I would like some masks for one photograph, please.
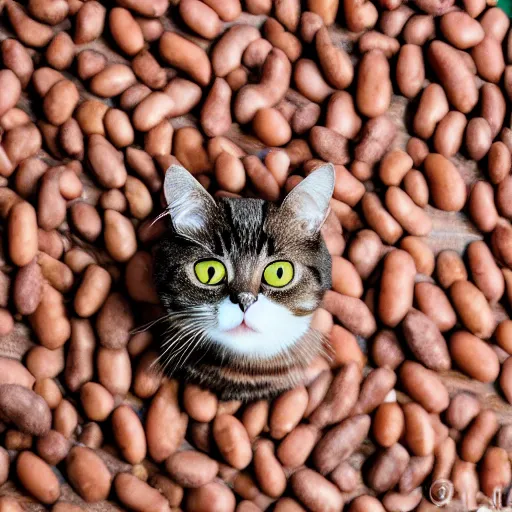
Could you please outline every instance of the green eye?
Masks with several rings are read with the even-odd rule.
[[[294,270],[293,266],[290,262],[284,261],[278,261],[268,265],[265,269],[263,276],[265,283],[273,287],[279,288],[283,287],[289,283],[293,278],[294,274]]]
[[[194,269],[197,279],[203,284],[212,285],[216,285],[222,282],[226,275],[226,268],[220,261],[216,260],[203,260],[195,264]]]

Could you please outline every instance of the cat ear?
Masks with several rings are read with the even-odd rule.
[[[321,227],[329,211],[329,203],[333,194],[335,179],[335,173],[334,166],[329,163],[322,166],[316,169],[297,185],[286,197],[281,207],[282,211],[290,212],[296,220],[304,224],[305,228],[312,233],[316,233]]]
[[[190,234],[205,227],[206,224],[216,206],[214,199],[193,176],[190,172],[180,165],[171,165],[166,172],[164,183],[164,192],[173,225],[176,231],[183,234]]]

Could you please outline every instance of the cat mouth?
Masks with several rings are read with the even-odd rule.
[[[235,327],[227,331],[224,331],[228,334],[233,335],[239,335],[257,333],[257,331],[249,326],[244,320],[242,323]]]

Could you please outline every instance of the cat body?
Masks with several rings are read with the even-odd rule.
[[[220,198],[216,202],[185,169],[179,166],[172,166],[166,174],[164,189],[172,225],[155,252],[155,282],[162,304],[167,312],[159,362],[164,369],[213,391],[221,398],[247,400],[271,397],[301,382],[304,370],[324,349],[324,341],[321,335],[310,328],[311,317],[321,302],[324,291],[331,287],[331,259],[320,233],[334,185],[333,166],[327,165],[315,171],[292,191],[280,205],[257,199]]]

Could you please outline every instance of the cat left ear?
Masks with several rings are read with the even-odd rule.
[[[166,172],[164,183],[164,192],[173,225],[176,231],[181,234],[190,235],[199,230],[205,227],[206,224],[216,206],[214,199],[193,176],[190,172],[180,165],[171,165]]]
[[[281,210],[291,213],[295,219],[304,224],[305,228],[313,234],[320,230],[329,212],[329,203],[333,193],[335,181],[335,173],[334,166],[329,163],[322,166],[316,169],[297,185],[286,197],[281,206]]]

